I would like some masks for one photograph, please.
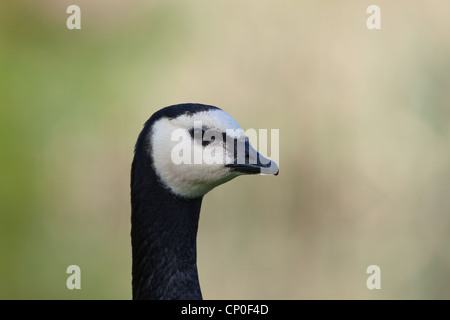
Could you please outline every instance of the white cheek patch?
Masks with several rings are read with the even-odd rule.
[[[233,162],[232,153],[225,148],[226,144],[217,139],[206,146],[193,141],[189,131],[194,125],[194,121],[201,121],[203,127],[214,128],[214,132],[226,132],[229,137],[236,138],[245,137],[244,133],[235,120],[225,112],[220,109],[206,112],[200,112],[193,115],[183,115],[174,119],[162,118],[153,124],[150,139],[154,169],[161,180],[173,193],[186,198],[194,198],[202,196],[215,187],[238,176],[223,165]],[[197,155],[201,157],[200,161],[195,161]]]

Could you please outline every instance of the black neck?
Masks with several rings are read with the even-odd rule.
[[[132,258],[132,281],[133,299],[202,299],[197,270],[196,259],[196,238],[202,198],[189,200],[178,197],[162,186],[155,173],[148,157],[136,151],[131,174],[131,201],[132,211],[131,220]]]

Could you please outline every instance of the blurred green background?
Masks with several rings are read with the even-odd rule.
[[[265,0],[161,1],[17,0],[0,3],[0,299],[131,299],[131,270],[129,174],[134,144],[145,120],[160,107],[183,102],[197,102],[216,105],[230,113],[244,128],[280,129],[280,176],[239,177],[205,196],[198,235],[198,264],[203,296],[208,299],[414,299],[450,299],[450,21],[450,2],[446,0],[269,1]],[[381,30],[366,29],[366,8],[372,3],[381,6]],[[381,290],[366,289],[366,267],[375,263],[381,267]],[[81,7],[81,30],[66,29],[66,8],[72,3]],[[66,289],[66,268],[73,263],[81,267],[81,290]]]

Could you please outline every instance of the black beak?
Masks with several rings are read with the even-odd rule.
[[[263,156],[253,148],[250,144],[247,138],[244,140],[240,140],[234,139],[234,162],[225,165],[225,167],[229,167],[233,171],[238,172],[244,174],[267,174],[278,175],[279,171],[278,165],[273,161]]]

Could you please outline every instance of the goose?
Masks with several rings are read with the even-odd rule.
[[[131,169],[131,234],[132,256],[132,299],[195,300],[202,300],[197,267],[197,257],[196,242],[200,211],[203,196],[214,188],[240,175],[253,174],[278,174],[278,164],[262,156],[252,147],[240,126],[230,115],[218,107],[201,104],[186,103],[165,107],[154,113],[146,122],[137,139]]]

